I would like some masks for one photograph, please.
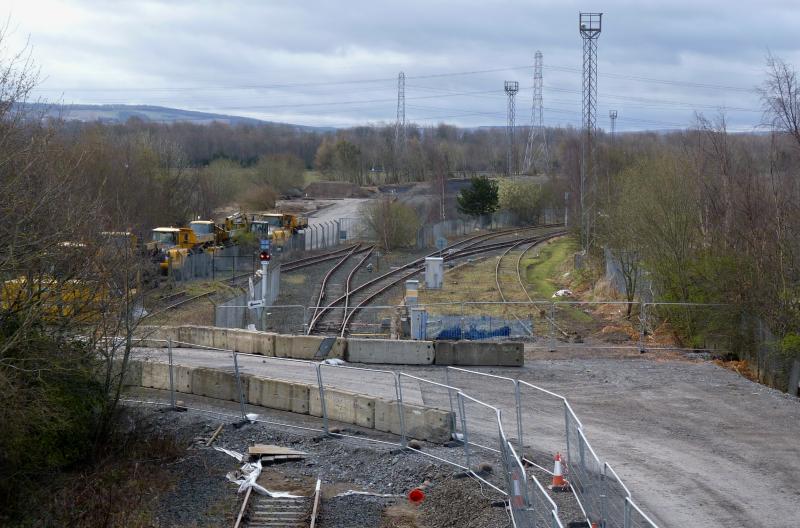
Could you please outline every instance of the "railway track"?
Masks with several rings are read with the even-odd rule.
[[[312,497],[275,497],[259,495],[252,492],[252,488],[248,488],[239,513],[233,528],[297,528],[306,527],[315,528],[317,515],[319,510],[321,481],[317,480],[316,488]]]
[[[526,254],[541,243],[561,235],[563,233],[557,233],[532,242],[519,252],[515,261],[511,272],[506,271],[505,278],[502,269],[504,260],[514,250],[525,245],[521,242],[507,248],[500,256],[497,261],[495,269],[495,283],[500,297],[503,302],[523,302],[534,303],[526,284],[522,277],[521,262]],[[530,321],[523,321],[512,307],[510,313],[530,335],[533,336],[533,331]],[[521,294],[515,299],[506,296],[507,289],[505,293],[502,284],[508,285],[509,279],[512,283],[510,289]],[[548,322],[553,324],[556,330],[566,337],[568,334],[551,320],[551,316],[545,314],[544,317]],[[509,273],[513,278],[508,278]]]
[[[168,311],[202,298],[206,297],[216,292],[212,291],[208,291],[192,297],[186,297],[187,293],[185,290],[160,298],[159,301],[166,302],[166,304],[153,311],[148,313],[141,318],[142,320],[162,314]]]
[[[476,235],[453,244],[444,249],[419,258],[353,288],[349,279],[345,293],[323,307],[316,307],[314,317],[309,323],[306,333],[323,332],[331,333],[335,332],[342,336],[346,335],[349,327],[353,324],[356,313],[394,287],[422,271],[426,257],[441,255],[446,262],[501,249],[527,242],[533,242],[542,239],[542,235],[521,239],[516,239],[486,243],[487,241],[532,230],[551,229],[558,226],[535,226],[537,227],[511,229],[489,234]],[[336,313],[340,317],[333,317]]]

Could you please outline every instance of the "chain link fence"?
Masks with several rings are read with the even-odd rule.
[[[446,220],[433,224],[424,225],[418,229],[416,237],[416,249],[435,248],[438,239],[443,238],[462,236],[481,229],[494,229],[514,226],[513,216],[507,212],[500,212],[481,217],[455,218],[457,219]]]
[[[205,251],[188,254],[179,259],[172,259],[168,261],[167,275],[169,280],[176,282],[185,282],[197,280],[220,280],[233,279],[244,274],[254,273],[258,266],[257,256],[253,253],[245,251],[238,246],[231,246],[211,251]]]

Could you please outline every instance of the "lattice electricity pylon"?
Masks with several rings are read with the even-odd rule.
[[[401,71],[398,76],[397,117],[395,131],[395,151],[399,153],[403,152],[405,148],[406,138],[406,127],[405,104],[405,74]]]
[[[610,110],[609,112],[609,116],[611,125],[610,130],[611,128],[611,141],[613,145],[615,138],[615,128],[616,120],[618,116],[618,111],[616,110]]]
[[[508,97],[507,118],[507,143],[508,147],[507,156],[507,171],[508,175],[515,174],[514,136],[515,120],[515,97],[519,90],[519,83],[516,81],[505,81],[504,86],[504,90]]]
[[[582,126],[582,154],[580,187],[581,237],[583,250],[587,250],[590,244],[593,225],[596,179],[595,169],[594,142],[596,127],[597,87],[597,42],[601,32],[602,18],[602,13],[579,13],[579,29],[583,42],[583,80],[582,93],[583,97]]]
[[[546,172],[549,167],[549,153],[543,119],[543,57],[541,51],[535,52],[533,92],[533,96],[530,129],[523,162],[523,172],[527,173]]]

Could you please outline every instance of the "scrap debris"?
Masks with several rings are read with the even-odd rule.
[[[206,447],[210,446],[214,441],[222,430],[224,424],[220,424],[213,434],[206,443]]]
[[[252,457],[260,457],[261,462],[265,464],[271,464],[294,460],[300,460],[306,457],[307,453],[302,452],[280,446],[257,444],[252,446],[248,450],[248,454]]]

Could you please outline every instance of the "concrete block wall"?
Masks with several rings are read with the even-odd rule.
[[[524,362],[524,350],[522,342],[440,341],[390,340],[384,339],[335,338],[335,342],[325,357],[344,359],[350,362],[369,364],[482,366],[522,366]],[[315,359],[325,338],[320,336],[286,335],[237,329],[197,326],[181,326],[177,327],[143,327],[141,335],[150,339],[164,339],[170,337],[177,342],[267,356],[309,360]],[[154,343],[154,346],[163,346],[163,343]],[[143,346],[150,342],[145,338]]]
[[[454,430],[455,414],[446,410],[403,403],[403,415],[407,438],[425,439],[432,442],[443,443],[449,441]],[[376,399],[375,414],[375,429],[396,434],[401,434],[400,411],[396,400]]]
[[[390,400],[340,389],[325,387],[325,408],[329,420],[356,425],[396,434],[401,434],[398,405],[396,400]],[[245,403],[280,410],[321,417],[323,413],[319,390],[317,385],[251,375],[241,375],[241,382]],[[230,401],[239,401],[238,390],[235,373],[224,370],[173,365],[173,382],[177,392]],[[454,415],[449,411],[405,403],[403,413],[408,437],[440,443],[448,441],[451,437]],[[131,361],[125,384],[165,390],[169,390],[169,367],[167,363],[148,361]]]
[[[256,405],[274,409],[304,414],[309,414],[310,409],[309,400],[310,391],[318,394],[318,390],[308,385],[282,380],[265,378],[256,376],[249,376],[247,400],[251,405]]]
[[[348,338],[347,343],[347,352],[346,357],[347,361],[361,363],[392,364],[427,365],[433,364],[435,353],[433,341],[421,341],[374,339],[364,339]]]
[[[440,365],[467,366],[524,366],[524,345],[520,342],[486,342],[464,341],[435,341],[435,364]]]

